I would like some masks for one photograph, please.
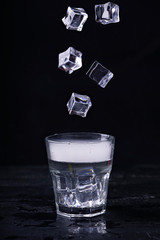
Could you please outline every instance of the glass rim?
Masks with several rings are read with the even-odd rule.
[[[110,141],[115,141],[115,137],[113,135],[101,133],[93,132],[64,132],[60,133],[57,133],[50,135],[46,137],[45,136],[45,141],[48,142],[58,142],[63,143],[70,142],[78,140],[79,141],[84,141],[93,142],[97,141],[101,142]]]

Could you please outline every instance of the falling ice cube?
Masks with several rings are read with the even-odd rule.
[[[66,27],[66,29],[73,30],[82,31],[83,26],[86,21],[88,17],[88,15],[83,8],[78,8],[68,7],[66,15],[62,20],[62,21]]]
[[[113,76],[113,73],[106,68],[97,61],[95,61],[91,66],[87,73],[85,74],[88,76],[93,80],[99,85],[103,88],[105,88],[107,84]]]
[[[59,54],[59,61],[58,68],[64,71],[69,73],[70,74],[74,71],[82,67],[82,54],[81,52],[77,50],[72,47],[69,47],[66,51]]]
[[[85,95],[81,95],[76,93],[72,93],[71,97],[68,102],[67,105],[68,111],[70,115],[78,115],[82,117],[86,117],[88,111],[92,105],[90,98],[91,97],[89,97]]]
[[[116,23],[120,21],[119,16],[119,7],[118,5],[111,2],[106,2],[108,3],[97,5],[95,5],[95,21],[105,25],[106,24],[112,23]]]

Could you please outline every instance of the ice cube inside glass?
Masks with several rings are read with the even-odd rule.
[[[114,148],[114,137],[106,134],[83,132],[78,133],[67,133],[55,134],[46,138],[46,144],[49,167],[52,178],[57,214],[69,217],[92,217],[106,213],[107,196],[109,179],[112,167]]]

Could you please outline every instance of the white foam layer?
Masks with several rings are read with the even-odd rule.
[[[100,142],[88,142],[80,141],[78,142],[66,142],[61,143],[49,142],[48,157],[52,160],[60,162],[73,162],[77,163],[92,162],[101,162],[109,160],[112,158],[112,143],[108,141]]]

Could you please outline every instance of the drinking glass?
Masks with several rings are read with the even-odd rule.
[[[69,217],[93,217],[105,213],[106,209],[108,186],[109,179],[112,167],[115,138],[110,135],[98,133],[82,132],[77,133],[64,133],[56,134],[46,137],[46,144],[49,167],[52,178],[57,214]]]

